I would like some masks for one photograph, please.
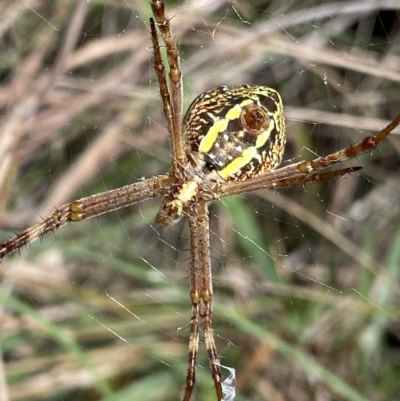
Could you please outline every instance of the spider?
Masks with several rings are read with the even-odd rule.
[[[211,202],[225,197],[263,189],[271,189],[318,182],[357,171],[362,167],[357,166],[328,171],[328,167],[374,149],[400,122],[400,114],[385,128],[377,134],[324,157],[301,161],[277,169],[282,160],[285,146],[285,122],[281,97],[276,91],[268,87],[244,85],[231,87],[222,86],[203,93],[194,100],[183,119],[182,102],[182,84],[179,55],[170,28],[163,1],[153,0],[151,4],[154,18],[150,18],[150,29],[154,52],[154,63],[159,85],[169,138],[171,155],[171,168],[168,173],[147,179],[119,188],[76,200],[57,209],[47,218],[1,245],[0,250],[1,258],[69,222],[77,222],[122,208],[155,197],[162,197],[162,203],[155,219],[157,223],[166,228],[184,217],[188,219],[190,231],[190,291],[191,309],[188,366],[183,401],[191,400],[196,380],[196,365],[201,325],[203,330],[204,340],[218,401],[226,399],[219,360],[213,334],[212,323],[213,288],[210,255],[208,206]],[[159,34],[165,43],[169,68],[168,77],[160,53]]]

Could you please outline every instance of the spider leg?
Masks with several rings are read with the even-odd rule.
[[[170,133],[174,132],[173,111],[171,104],[171,100],[166,79],[165,68],[161,56],[159,43],[157,33],[155,26],[154,19],[150,17],[150,24],[151,36],[153,45],[154,63],[154,68],[156,72],[158,81],[159,82],[161,98],[162,98],[163,110],[167,125],[168,132]],[[173,136],[170,134],[170,147],[172,156],[176,156],[175,144],[173,140]]]
[[[171,94],[169,96],[172,107],[172,124],[173,130],[169,132],[171,138],[173,167],[174,172],[179,170],[179,166],[185,166],[187,162],[186,148],[185,140],[182,133],[183,105],[182,79],[181,75],[179,53],[170,29],[169,22],[166,15],[164,3],[160,0],[153,0],[151,4],[152,10],[167,50],[167,55],[169,66],[169,72],[170,88]],[[168,89],[166,84],[164,67],[158,71],[162,64],[158,42],[154,28],[154,22],[150,21],[152,37],[155,51],[156,69],[159,80],[161,95],[164,100],[163,93],[164,88],[168,93]],[[162,74],[165,77],[161,78]]]
[[[381,141],[387,137],[397,126],[400,122],[400,113],[396,118],[377,134],[372,136],[369,136],[356,143],[324,157],[320,157],[311,161],[301,163],[298,168],[301,172],[308,173],[312,171],[324,169],[339,162],[355,157],[361,154],[375,149]]]
[[[372,150],[396,128],[400,123],[400,114],[395,119],[375,136],[369,136],[362,140],[356,143],[324,157],[319,157],[310,161],[305,160],[279,168],[267,174],[259,176],[239,182],[227,182],[220,185],[216,192],[216,198],[221,198],[230,195],[245,193],[261,189],[273,189],[281,187],[286,187],[308,183],[320,182],[336,176],[347,174],[361,169],[357,167],[351,167],[342,169],[335,171],[312,174],[311,173],[323,170],[335,164]]]
[[[280,180],[272,183],[265,188],[268,189],[274,189],[278,188],[289,187],[297,185],[301,185],[317,183],[328,180],[335,177],[342,176],[361,170],[363,168],[360,166],[350,167],[326,172],[309,175],[303,175],[296,177],[292,177]]]
[[[287,178],[276,179],[275,173],[271,173],[269,179],[258,183],[249,183],[247,187],[242,185],[237,188],[233,186],[229,189],[229,193],[221,192],[223,191],[218,192],[218,199],[221,199],[227,196],[235,195],[265,189],[273,190],[279,188],[291,187],[297,185],[313,184],[328,180],[332,178],[346,175],[361,170],[361,166],[350,167],[326,172],[312,174],[308,175],[303,173],[303,174],[294,175]]]
[[[207,202],[204,200],[199,200],[194,206],[190,213],[188,213],[190,228],[191,276],[190,290],[192,305],[191,332],[189,346],[189,363],[184,401],[189,401],[195,382],[195,366],[198,349],[199,335],[199,318],[201,317],[204,329],[205,343],[216,391],[218,401],[223,397],[221,381],[222,376],[212,329],[212,293],[213,295],[210,255],[209,232],[209,219]]]
[[[155,177],[119,188],[76,200],[72,203],[66,204],[57,209],[49,216],[42,221],[24,231],[8,241],[0,245],[0,258],[39,238],[43,237],[44,235],[57,229],[69,222],[76,222],[122,208],[129,206],[135,203],[159,196],[163,193],[163,189],[168,186],[169,176],[165,175]]]
[[[191,218],[189,215],[190,239],[191,260],[190,275],[190,295],[192,306],[192,312],[190,324],[190,331],[188,364],[188,368],[184,401],[189,401],[196,381],[196,364],[199,345],[199,330],[201,293],[201,273],[199,270],[199,266],[201,262],[197,251],[199,247],[199,240],[197,236],[198,230],[198,222],[195,216]]]

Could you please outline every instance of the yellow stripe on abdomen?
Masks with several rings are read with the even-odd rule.
[[[201,141],[199,147],[199,152],[202,153],[207,153],[209,152],[216,141],[220,133],[226,130],[229,121],[228,120],[224,118],[225,119],[221,119],[214,123],[207,133]]]
[[[254,146],[243,151],[242,155],[236,158],[223,169],[217,173],[224,181],[228,178],[233,175],[243,167],[249,163],[257,154],[257,148]]]
[[[231,176],[251,162],[252,159],[258,155],[258,151],[257,149],[265,145],[269,138],[271,133],[274,128],[274,122],[275,121],[271,120],[270,128],[258,136],[256,141],[256,145],[248,148],[243,151],[242,155],[237,157],[223,169],[217,173],[223,180],[227,180]],[[261,155],[260,157],[259,157],[261,162]]]
[[[238,104],[237,104],[228,111],[224,118],[219,119],[213,124],[204,137],[200,142],[198,151],[201,153],[208,153],[211,149],[217,140],[220,133],[224,132],[227,128],[229,122],[239,118],[243,107],[251,103],[253,103],[253,99],[247,99]]]

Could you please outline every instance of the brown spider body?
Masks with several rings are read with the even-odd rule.
[[[220,87],[201,94],[192,104],[183,120],[182,115],[182,85],[178,51],[171,32],[162,0],[152,0],[152,8],[155,20],[150,19],[151,36],[154,49],[154,60],[170,142],[171,156],[171,172],[115,189],[73,201],[60,207],[44,220],[0,245],[0,258],[57,229],[69,222],[77,222],[156,197],[164,198],[155,220],[164,226],[168,226],[184,216],[188,217],[190,232],[190,295],[192,310],[190,326],[188,369],[183,400],[187,401],[191,399],[196,380],[196,365],[201,325],[218,401],[223,400],[225,391],[212,328],[212,310],[213,294],[210,253],[208,203],[224,197],[262,189],[273,189],[318,182],[357,171],[361,167],[349,167],[331,171],[325,170],[342,161],[374,149],[400,122],[400,114],[385,128],[377,134],[324,157],[301,161],[277,168],[282,159],[285,145],[285,124],[281,98],[275,90],[262,86]],[[168,73],[169,83],[161,55],[157,27],[166,46],[169,69]]]
[[[188,163],[181,168],[181,174],[175,177],[172,171],[171,176],[174,183],[156,218],[156,222],[166,227],[179,221],[193,205],[203,200],[207,202],[218,198],[216,189],[218,182],[241,181],[269,172],[279,165],[283,157],[286,139],[282,100],[276,91],[268,87],[243,85],[234,87],[219,87],[203,93],[194,100],[188,110],[183,121],[183,134],[187,144]]]
[[[196,170],[204,174],[207,179],[223,182],[232,181],[242,181],[270,171],[277,167],[282,161],[286,139],[285,134],[285,125],[282,102],[278,93],[269,87],[243,85],[234,87],[221,87],[213,89],[202,94],[195,99],[189,108],[184,119],[184,132],[188,145],[188,154],[195,161]]]

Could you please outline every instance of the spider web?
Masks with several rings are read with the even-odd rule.
[[[221,365],[236,370],[236,385],[225,383],[236,391],[236,400],[396,400],[400,391],[398,378],[400,362],[399,285],[399,143],[395,134],[375,151],[350,162],[364,167],[361,173],[318,185],[230,198],[212,205],[210,231],[214,286],[214,328]],[[1,331],[3,363],[0,367],[0,400],[84,400],[98,398],[105,400],[176,400],[185,381],[190,312],[188,288],[188,229],[186,220],[164,232],[152,222],[160,202],[155,200],[60,230],[3,262]],[[166,132],[154,75],[147,20],[151,13],[148,1],[69,2],[40,0],[22,5],[4,4],[0,26],[1,40],[2,121],[0,133],[0,235],[5,240],[71,200],[165,172],[169,162]],[[327,154],[382,128],[398,112],[400,21],[397,5],[390,1],[302,2],[257,1],[247,2],[205,0],[200,2],[182,1],[167,9],[181,54],[186,107],[200,92],[216,86],[247,83],[272,86],[280,91],[286,106],[288,144],[284,163]],[[197,400],[215,399],[204,347],[199,347]],[[231,380],[233,370],[222,372]]]

